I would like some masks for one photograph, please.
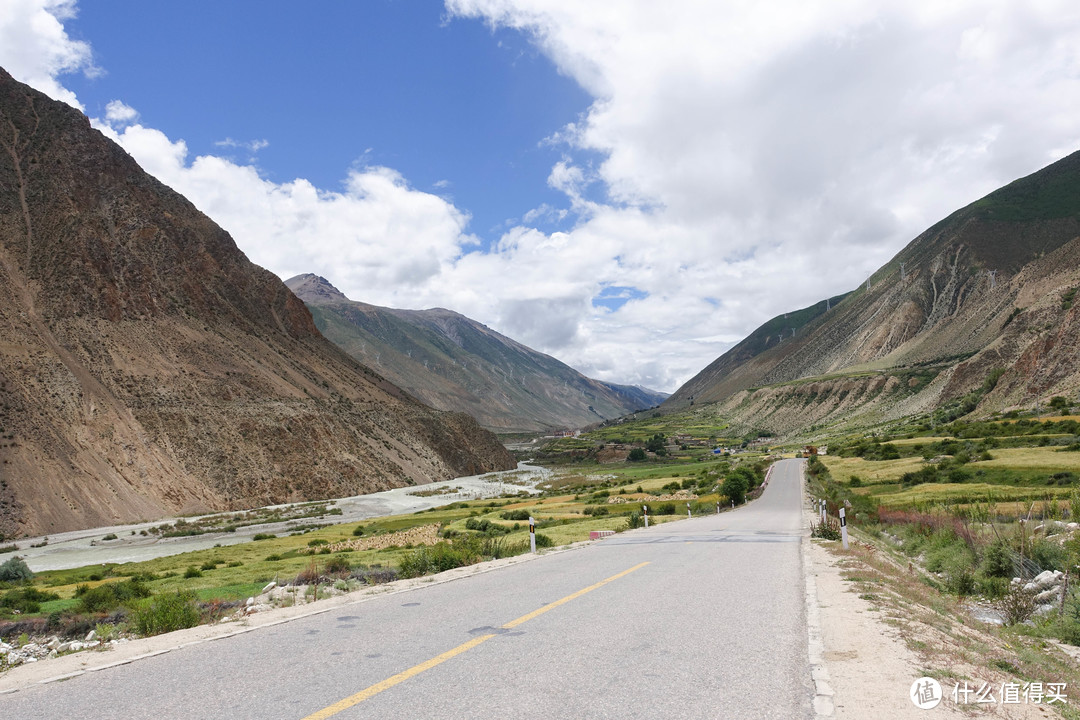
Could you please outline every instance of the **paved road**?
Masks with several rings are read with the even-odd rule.
[[[144,718],[477,718],[805,718],[812,713],[799,545],[801,538],[799,461],[782,461],[762,498],[738,511],[621,534],[585,548],[544,557],[466,579],[379,598],[319,615],[0,697],[1,717]]]

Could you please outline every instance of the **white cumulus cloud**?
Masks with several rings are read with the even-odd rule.
[[[468,208],[412,186],[398,171],[357,158],[343,158],[341,186],[323,189],[302,178],[273,183],[254,164],[212,154],[192,157],[184,141],[140,124],[136,110],[116,100],[94,124],[122,144],[147,170],[182,193],[229,231],[251,259],[284,277],[303,272],[323,274],[353,299],[398,307],[448,306],[599,378],[672,390],[768,318],[855,287],[919,232],[959,207],[1076,149],[1080,143],[1080,5],[1062,0],[907,0],[761,0],[757,2],[681,0],[590,3],[577,0],[446,0],[449,22],[475,22],[517,30],[594,98],[575,123],[547,133],[563,156],[551,167],[547,185],[565,195],[569,211],[540,202],[485,249],[470,232]],[[94,72],[90,47],[67,36],[62,23],[75,11],[74,1],[6,0],[0,23],[0,63],[20,79],[74,105],[78,100],[60,83],[65,72]],[[266,142],[225,139],[219,147],[256,153]],[[593,303],[612,296],[609,288],[635,288],[616,303]]]

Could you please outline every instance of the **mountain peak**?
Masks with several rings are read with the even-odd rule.
[[[293,277],[285,281],[286,286],[298,297],[306,303],[315,305],[346,302],[350,300],[325,278],[311,273],[305,273]]]

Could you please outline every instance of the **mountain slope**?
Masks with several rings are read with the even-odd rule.
[[[498,431],[535,431],[583,426],[659,404],[667,395],[637,387],[615,385],[589,379],[558,360],[528,348],[460,314],[442,308],[419,311],[388,309],[349,300],[323,278],[306,273],[285,282],[307,304],[317,325],[324,335],[358,360],[374,368],[396,384],[436,408],[468,412],[483,426]]]
[[[227,234],[182,197],[142,171],[124,151],[89,126],[86,116],[17,82],[0,69],[0,531],[6,535],[51,532],[152,518],[167,514],[345,495],[514,466],[504,447],[466,415],[434,412],[340,351],[320,335],[306,307],[273,275],[249,262]]]
[[[1004,187],[949,216],[919,236],[871,277],[869,290],[864,285],[810,319],[794,335],[775,345],[749,353],[745,340],[685,384],[663,406],[667,410],[689,407],[690,402],[721,402],[724,409],[781,430],[791,430],[853,414],[881,419],[946,405],[980,389],[994,370],[1004,370],[992,391],[978,398],[985,410],[1027,405],[1054,394],[1074,394],[1080,386],[1077,306],[1067,298],[1080,284],[1080,161],[1079,152]],[[749,390],[773,385],[771,391]]]

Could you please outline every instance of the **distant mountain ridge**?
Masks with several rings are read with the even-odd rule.
[[[1026,406],[1056,394],[1075,396],[1080,389],[1080,325],[1075,297],[1080,286],[1080,153],[1076,153],[1014,182],[954,213],[921,234],[869,279],[869,284],[843,296],[797,312],[806,320],[773,343],[760,342],[783,319],[775,318],[682,386],[662,406],[664,412],[712,403],[715,411],[741,418],[747,423],[789,433],[848,418],[867,423],[940,409],[988,412]]]
[[[0,363],[0,532],[6,535],[39,534],[157,518],[166,515],[350,495],[515,466],[502,444],[468,415],[433,411],[339,350],[319,333],[306,306],[272,274],[250,262],[226,233],[181,196],[146,173],[120,147],[93,129],[81,112],[25,86],[0,69]]]
[[[310,273],[288,279],[285,284],[308,305],[316,324],[323,334],[359,361],[369,365],[401,387],[435,408],[468,412],[484,427],[501,432],[529,432],[580,427],[658,405],[667,395],[635,386],[618,385],[590,379],[554,358],[531,349],[455,312],[440,308],[419,311],[385,308],[350,300],[325,279]]]

